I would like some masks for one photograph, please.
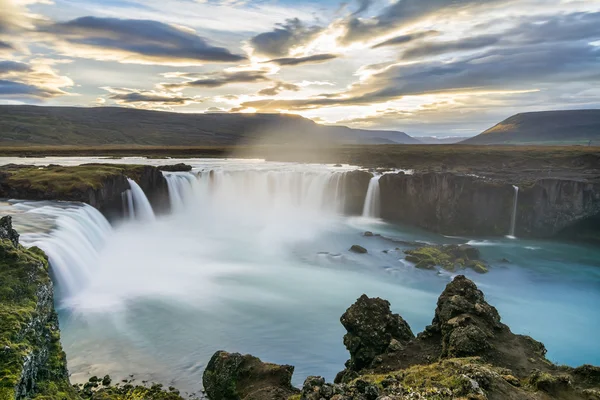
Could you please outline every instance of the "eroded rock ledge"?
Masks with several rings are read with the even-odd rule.
[[[326,383],[322,377],[307,377],[300,394],[289,395],[289,374],[283,379],[275,379],[262,371],[272,369],[290,371],[290,367],[268,364],[254,364],[254,370],[245,369],[243,373],[229,364],[213,360],[246,358],[261,363],[257,358],[218,352],[205,371],[205,388],[208,399],[271,400],[281,399],[308,400],[397,400],[403,399],[542,400],[554,399],[575,400],[600,400],[600,367],[586,365],[578,368],[556,366],[545,358],[546,350],[543,344],[527,336],[513,334],[507,325],[503,324],[497,310],[487,303],[483,294],[472,281],[463,276],[457,276],[446,288],[439,298],[432,324],[415,337],[405,320],[400,315],[391,313],[389,301],[363,295],[340,318],[347,331],[343,341],[350,354],[345,369],[338,374],[334,383]],[[215,385],[207,384],[215,376],[219,377],[219,386],[231,391],[224,397],[222,391],[215,390]],[[248,391],[248,387],[269,387],[263,391]]]
[[[83,202],[95,207],[108,217],[121,217],[122,213],[123,202],[121,194],[130,187],[127,178],[134,179],[144,191],[155,210],[160,211],[167,210],[169,206],[168,195],[168,187],[162,172],[156,167],[144,165],[84,164],[85,165],[67,167],[55,165],[43,167],[20,165],[5,165],[0,168],[0,197],[15,199],[38,200],[53,200]]]

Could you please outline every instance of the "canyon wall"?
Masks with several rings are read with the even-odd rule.
[[[583,220],[596,217],[600,212],[600,184],[581,180],[563,179],[542,179],[532,182],[518,182],[450,173],[418,173],[414,175],[400,174],[385,174],[380,180],[381,190],[381,208],[382,218],[391,221],[405,223],[443,234],[451,235],[501,236],[510,234],[515,192],[512,184],[520,187],[516,219],[516,235],[524,237],[550,237]]]

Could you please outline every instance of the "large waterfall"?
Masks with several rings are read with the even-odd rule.
[[[171,205],[174,210],[180,210],[187,207],[210,207],[215,211],[269,215],[290,212],[313,213],[337,213],[343,211],[345,203],[344,172],[276,170],[266,171],[239,171],[208,170],[197,173],[165,173],[168,184]]]
[[[464,241],[378,221],[381,198],[377,176],[358,191],[350,167],[273,163],[254,160],[182,160],[191,164],[194,172],[166,172],[172,212],[155,217],[149,202],[135,181],[123,195],[124,218],[111,227],[101,214],[90,206],[63,202],[6,202],[5,209],[18,209],[13,215],[24,245],[38,245],[49,255],[56,288],[62,339],[74,383],[87,381],[91,375],[109,374],[119,380],[134,372],[137,378],[172,385],[191,393],[201,389],[198,381],[206,362],[218,348],[261,355],[262,359],[296,365],[294,385],[301,385],[306,376],[317,374],[332,379],[348,357],[341,340],[339,317],[361,294],[388,299],[419,330],[430,323],[436,300],[452,274],[418,270],[403,262],[403,251],[420,241],[439,244],[460,243]],[[500,238],[480,242],[482,255],[491,262],[491,274],[481,275],[461,270],[482,285],[512,324],[546,343],[554,360],[571,364],[593,361],[600,357],[597,343],[598,319],[580,319],[581,314],[592,315],[599,300],[597,265],[600,254],[564,244]],[[365,199],[364,218],[343,215]],[[519,191],[516,187],[510,233],[515,234]],[[348,250],[355,244],[367,248],[369,254],[356,254]],[[510,264],[493,262],[506,256]],[[574,336],[568,327],[579,326]],[[377,234],[365,237],[366,230]]]
[[[382,175],[375,175],[370,181],[367,192],[364,206],[362,216],[368,218],[380,218],[380,187],[379,182]]]

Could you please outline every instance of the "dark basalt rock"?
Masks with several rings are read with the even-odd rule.
[[[264,363],[259,359],[250,355],[242,355],[238,353],[229,353],[222,351],[218,351],[212,357],[203,375],[203,383],[207,396],[212,400],[275,400],[286,399],[299,391],[291,385],[291,378],[294,370],[294,366]]]
[[[345,173],[343,181],[344,205],[344,212],[348,215],[361,215],[363,210],[365,199],[365,195],[368,189],[369,182],[373,176],[371,173],[364,171],[351,171]]]
[[[391,313],[389,302],[378,298],[370,298],[363,294],[339,319],[348,332],[344,337],[344,343],[350,354],[351,358],[346,364],[348,372],[358,372],[365,368],[369,367],[376,357],[386,352],[391,347],[400,348],[414,338],[414,334],[405,320],[400,315]],[[336,381],[343,380],[341,376]]]
[[[188,172],[192,170],[192,166],[182,163],[177,163],[179,164],[168,165],[158,166],[157,168],[162,171],[169,172]]]
[[[6,216],[1,218],[0,219],[0,239],[6,239],[10,240],[15,247],[18,247],[19,243],[19,235],[17,231],[13,229],[12,224],[12,216]]]
[[[348,249],[352,252],[360,254],[364,254],[368,253],[367,249],[359,245],[352,245],[350,249]]]

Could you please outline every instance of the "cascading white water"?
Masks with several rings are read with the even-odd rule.
[[[133,180],[128,178],[128,182],[130,186],[131,191],[127,195],[128,196],[130,217],[134,217],[143,221],[150,221],[155,220],[155,215],[153,211],[152,207],[148,199],[143,191],[139,185]]]
[[[172,208],[177,211],[187,206],[210,206],[218,211],[228,212],[251,211],[255,214],[271,214],[281,212],[330,213],[342,212],[345,204],[344,172],[318,171],[307,171],[303,172],[279,170],[269,171],[235,171],[207,170],[195,175],[191,173],[165,173],[168,185]]]
[[[112,234],[112,227],[102,214],[94,208],[88,205],[83,205],[76,208],[65,209],[56,207],[46,207],[34,209],[28,212],[41,213],[55,218],[55,228],[48,234],[35,235],[30,242],[25,234],[23,244],[27,246],[37,246],[47,253],[53,274],[57,281],[62,294],[67,297],[74,295],[88,283],[97,269],[99,260],[99,253],[108,237]]]
[[[168,187],[171,209],[175,211],[179,211],[183,209],[186,202],[191,196],[193,192],[194,184],[196,180],[196,176],[194,174],[187,172],[176,172],[174,173],[165,173],[164,175],[166,179]]]
[[[364,204],[362,216],[368,218],[380,218],[380,188],[379,181],[382,175],[376,175],[370,180]]]
[[[517,213],[518,201],[519,187],[515,185],[513,186],[514,190],[513,210],[512,214],[511,225],[509,236],[510,237],[515,239],[516,223]]]

